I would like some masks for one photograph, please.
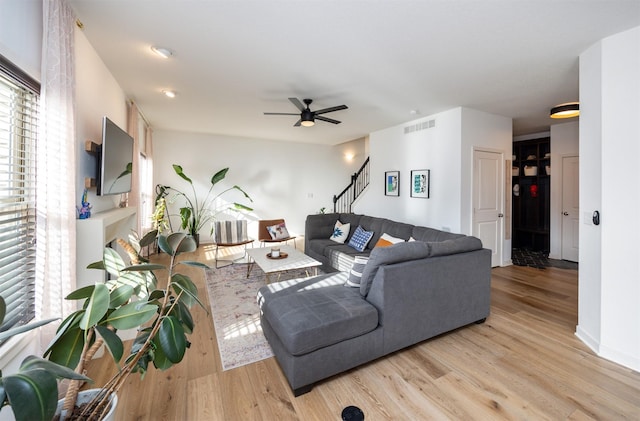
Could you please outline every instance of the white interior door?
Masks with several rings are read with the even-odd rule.
[[[562,259],[575,262],[578,262],[579,254],[579,157],[572,156],[570,157],[563,157],[562,164],[562,208],[563,212],[562,219],[562,246],[561,255]]]
[[[474,150],[473,189],[473,235],[479,238],[482,242],[484,247],[492,250],[492,267],[500,266],[502,262],[504,212],[503,207],[504,199],[504,170],[502,153]]]

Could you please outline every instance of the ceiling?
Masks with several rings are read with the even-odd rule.
[[[155,130],[170,130],[333,145],[362,137],[371,132],[460,106],[513,118],[514,136],[548,130],[553,121],[548,116],[549,109],[556,104],[578,100],[578,55],[602,38],[640,25],[640,0],[418,0],[243,0],[72,0],[68,1],[84,25],[84,33],[129,98],[134,99]],[[337,125],[319,121],[312,127],[293,127],[297,116],[264,116],[263,112],[297,112],[288,97],[313,98],[312,110],[345,104],[350,108],[324,115],[343,122]],[[152,45],[165,47],[175,52],[168,60],[157,57],[149,50]],[[161,92],[168,89],[177,91],[174,99],[165,98]]]

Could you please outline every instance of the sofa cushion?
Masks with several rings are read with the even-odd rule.
[[[339,271],[348,271],[351,269],[355,255],[363,255],[347,245],[339,245],[335,247],[327,247],[324,252],[324,256],[326,256],[328,264],[333,268]]]
[[[352,265],[346,282],[346,286],[359,288],[361,281],[362,273],[367,262],[369,258],[366,256],[355,256]]]
[[[413,228],[411,235],[415,240],[427,242],[437,242],[444,241],[457,238],[464,237],[464,234],[457,234],[426,227],[417,226]]]
[[[364,269],[361,281],[360,292],[365,298],[371,287],[371,283],[376,275],[378,268],[382,265],[423,258],[428,257],[430,252],[429,244],[421,241],[409,242],[398,243],[388,247],[378,248],[374,248],[370,254],[369,260]]]
[[[397,222],[390,220],[384,220],[381,228],[381,232],[386,233],[394,237],[401,238],[407,240],[412,234],[414,226],[409,224]]]
[[[361,297],[358,290],[341,286],[330,286],[325,288],[321,288],[283,296],[275,297],[265,302],[262,309],[264,315],[286,349],[291,355],[303,355],[318,349],[349,339],[362,335],[375,329],[378,324],[378,314],[376,308]]]
[[[350,223],[343,223],[339,220],[334,224],[334,229],[330,237],[330,241],[331,240],[338,243],[344,243],[348,237],[350,230]]]
[[[382,226],[389,220],[382,218],[363,215],[360,219],[360,224],[365,230],[370,231],[374,233],[372,238],[369,244],[368,249],[372,249],[384,231]]]
[[[430,251],[428,256],[434,257],[467,252],[482,249],[482,243],[480,239],[470,236],[464,236],[459,238],[438,242],[433,242],[427,243]]]
[[[353,248],[359,252],[363,252],[369,242],[373,236],[373,231],[367,231],[359,225],[355,230],[350,240],[349,241],[348,245]]]

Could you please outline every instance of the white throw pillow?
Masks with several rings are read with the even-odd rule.
[[[339,243],[344,243],[348,237],[350,229],[350,223],[343,224],[338,220],[335,225],[333,233],[330,238],[332,240]]]

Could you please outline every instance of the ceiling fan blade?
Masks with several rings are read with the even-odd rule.
[[[318,114],[322,114],[335,111],[347,109],[349,108],[345,105],[338,105],[340,106],[336,106],[319,110],[313,112],[317,115]]]
[[[288,98],[300,111],[304,111],[306,109],[304,105],[296,98]]]
[[[339,124],[342,122],[337,120],[336,120],[322,116],[320,116],[316,115],[315,118],[316,120],[320,120],[331,123],[335,124]]]
[[[294,127],[298,127],[301,126],[302,119],[299,119],[294,125]]]
[[[298,116],[301,114],[297,113],[286,113],[268,112],[264,112],[264,115],[294,115]]]

